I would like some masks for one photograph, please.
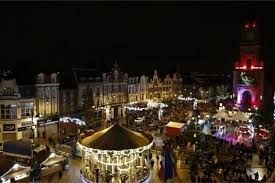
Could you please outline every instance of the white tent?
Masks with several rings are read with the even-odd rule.
[[[213,116],[213,118],[220,118],[223,119],[221,118],[225,119],[229,119],[230,117],[228,113],[224,110],[220,110],[218,113]]]
[[[44,161],[41,163],[41,165],[48,166],[58,163],[65,160],[67,159],[62,156],[58,156],[57,154],[53,153],[51,153],[49,157]]]
[[[233,120],[240,121],[247,121],[248,119],[243,112],[239,111],[236,112],[236,113],[232,115],[231,119]]]

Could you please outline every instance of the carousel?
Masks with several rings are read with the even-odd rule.
[[[112,182],[116,183],[125,182],[133,183],[138,182],[145,182],[150,179],[149,159],[149,151],[153,144],[153,137],[146,133],[136,132],[123,127],[118,124],[115,124],[110,127],[97,132],[90,136],[89,136],[78,142],[79,149],[81,150],[82,156],[82,160],[81,181],[86,183],[97,182]]]

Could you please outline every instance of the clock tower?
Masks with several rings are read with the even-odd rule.
[[[241,109],[246,110],[250,108],[258,109],[262,104],[263,98],[262,100],[263,95],[264,75],[264,65],[261,59],[260,51],[261,47],[259,36],[258,25],[257,27],[256,21],[251,21],[245,23],[242,27],[241,33],[242,31],[240,46],[240,60],[236,61],[233,73],[233,92],[237,99],[236,103]]]

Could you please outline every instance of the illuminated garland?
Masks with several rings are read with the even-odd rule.
[[[140,153],[151,148],[154,142],[154,139],[151,143],[146,146],[141,147],[134,149],[120,150],[122,151],[114,150],[102,150],[91,148],[89,148],[85,146],[78,142],[77,141],[77,146],[78,144],[79,148],[85,151],[85,153],[89,153],[90,155],[90,153],[96,155],[100,154],[105,155],[109,155],[111,153],[113,155],[123,155],[127,156],[131,154],[138,153]]]

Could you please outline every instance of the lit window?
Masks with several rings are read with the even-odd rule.
[[[33,103],[22,103],[21,106],[21,116],[24,117],[31,117],[32,113],[33,105]]]
[[[1,118],[4,119],[15,119],[17,118],[16,111],[16,105],[3,105],[2,103],[1,107],[1,111],[0,109],[1,114]]]

